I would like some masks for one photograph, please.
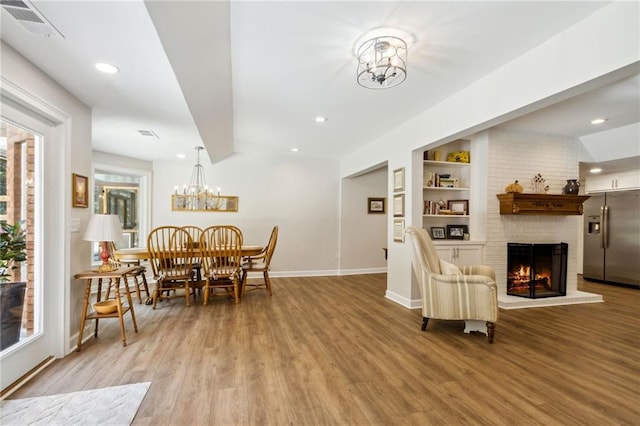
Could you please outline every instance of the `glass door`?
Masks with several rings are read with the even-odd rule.
[[[43,215],[43,145],[52,131],[52,127],[8,106],[3,104],[0,127],[0,221],[3,226],[0,272],[2,331],[2,347],[0,353],[1,388],[3,392],[24,375],[48,360],[56,353],[54,339],[62,326],[54,320],[58,307],[53,303],[45,304],[43,300],[55,300],[55,294],[61,290],[54,287],[45,288],[43,284],[43,234],[45,223]]]

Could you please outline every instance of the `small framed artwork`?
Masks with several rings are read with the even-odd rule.
[[[404,194],[396,194],[398,195],[394,195],[393,213],[394,217],[404,217],[404,200],[405,202]]]
[[[368,214],[384,214],[385,212],[385,198],[370,198],[372,197],[368,198]]]
[[[448,200],[447,207],[453,214],[463,215],[467,215],[469,211],[468,204],[468,200]]]
[[[393,226],[393,241],[396,242],[404,242],[404,219],[394,219]]]
[[[446,239],[446,229],[443,227],[431,227],[431,235],[432,239]]]
[[[72,175],[72,207],[87,208],[88,206],[88,179],[86,176],[82,176],[74,173]]]
[[[403,191],[404,191],[405,185],[405,170],[404,168],[394,169],[393,175],[394,183],[393,188],[394,192]]]
[[[468,233],[468,229],[467,225],[447,225],[447,238],[450,239],[460,239],[460,240],[464,239],[464,235]]]

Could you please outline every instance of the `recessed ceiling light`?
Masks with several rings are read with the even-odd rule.
[[[180,159],[185,159],[186,157],[186,155],[181,153],[177,154],[176,153],[176,157]]]
[[[327,121],[328,119],[328,118],[321,116],[317,116],[315,119],[316,122],[318,123],[322,123]]]
[[[602,169],[597,167],[590,169],[590,173],[594,173],[594,174],[602,172]]]
[[[119,69],[115,66],[111,64],[107,63],[99,62],[95,64],[95,68],[104,73],[110,74],[114,74],[119,72]]]
[[[291,148],[291,151],[294,152],[299,152],[299,149],[297,148]]]
[[[601,124],[607,121],[607,119],[605,118],[596,118],[591,121],[591,124],[595,125],[600,124]]]

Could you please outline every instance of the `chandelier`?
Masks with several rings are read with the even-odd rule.
[[[380,36],[365,41],[357,50],[358,63],[357,78],[358,84],[365,88],[374,89],[383,89],[392,87],[398,85],[404,81],[406,77],[407,51],[407,44],[400,38],[393,36]]]
[[[182,186],[182,193],[180,193],[177,185],[174,190],[175,207],[180,210],[204,210],[217,209],[220,197],[220,188],[217,188],[215,194],[207,185],[204,171],[204,167],[200,162],[200,151],[204,149],[202,146],[195,147],[196,153],[196,163],[193,168],[191,177],[189,183]]]

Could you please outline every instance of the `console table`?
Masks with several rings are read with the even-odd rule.
[[[81,351],[82,340],[85,324],[87,320],[95,319],[95,326],[94,337],[98,338],[98,327],[99,319],[105,318],[118,318],[120,323],[120,328],[123,346],[126,346],[126,338],[124,324],[124,314],[130,312],[135,332],[138,332],[132,300],[127,279],[127,275],[134,273],[138,267],[134,267],[120,268],[110,272],[101,272],[92,270],[83,272],[75,275],[75,279],[85,279],[85,291],[81,316],[77,347],[76,351]],[[115,293],[115,297],[117,308],[116,312],[107,314],[103,314],[96,312],[88,313],[92,281],[94,279],[98,279],[97,296],[97,302],[101,301],[102,287],[102,281],[105,279],[114,281]],[[123,280],[127,305],[123,305],[120,292],[120,280]]]

